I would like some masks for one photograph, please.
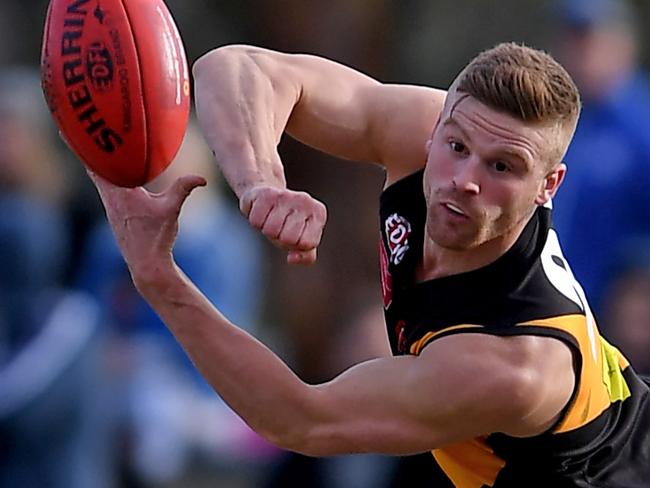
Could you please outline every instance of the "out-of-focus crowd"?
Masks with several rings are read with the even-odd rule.
[[[0,47],[0,488],[225,487],[369,487],[430,486],[434,478],[429,457],[348,456],[314,459],[282,452],[267,444],[240,421],[203,381],[158,318],[135,292],[85,171],[59,140],[40,92],[34,26],[20,27],[23,14],[46,11],[44,0],[2,2],[0,6],[0,32],[8,33]],[[621,0],[508,1],[497,7],[471,2],[308,0],[222,2],[219,8],[197,0],[169,0],[192,59],[214,46],[231,42],[250,42],[288,51],[318,53],[349,64],[383,80],[447,86],[457,71],[475,52],[503,40],[524,41],[551,50],[569,70],[580,87],[585,108],[567,157],[568,175],[554,203],[554,218],[564,250],[586,291],[605,337],[621,348],[639,372],[650,373],[650,84],[640,62],[644,12]],[[377,168],[337,161],[286,139],[280,144],[290,186],[311,192],[328,204],[330,217],[316,267],[290,270],[283,258],[248,227],[218,173],[210,152],[192,121],[176,161],[151,187],[155,192],[183,172],[205,175],[210,184],[190,197],[181,217],[181,229],[174,253],[181,267],[228,317],[272,346],[306,381],[324,381],[356,362],[385,353],[377,263],[377,202],[383,175]]]

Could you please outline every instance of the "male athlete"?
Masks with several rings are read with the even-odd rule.
[[[650,389],[617,350],[601,338],[580,285],[574,279],[550,224],[550,202],[567,171],[562,161],[580,112],[579,92],[563,68],[545,53],[513,44],[502,44],[475,57],[446,91],[420,87],[382,84],[344,66],[313,56],[283,54],[246,46],[223,47],[207,54],[195,64],[197,111],[204,133],[249,222],[288,253],[289,263],[313,263],[326,217],[325,206],[307,194],[287,189],[276,147],[283,131],[312,146],[347,159],[378,162],[386,168],[386,187],[381,198],[382,243],[380,256],[388,332],[394,356],[365,362],[324,384],[306,385],[269,349],[225,319],[175,265],[172,250],[181,205],[192,190],[206,181],[194,176],[181,177],[163,194],[116,187],[94,176],[110,221],[137,288],[159,314],[212,386],[253,429],[283,448],[315,456],[365,452],[406,454],[430,451],[455,487],[469,488],[492,487],[650,487]]]

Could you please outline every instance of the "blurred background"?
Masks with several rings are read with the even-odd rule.
[[[366,487],[435,486],[429,457],[397,458],[358,456],[313,459],[282,452],[263,442],[227,408],[194,371],[171,336],[134,291],[83,167],[59,141],[41,95],[38,68],[46,0],[1,0],[0,13],[0,488],[189,487]],[[185,42],[190,63],[210,49],[228,43],[251,43],[286,51],[320,54],[357,68],[385,82],[416,83],[445,88],[471,57],[501,41],[519,41],[551,52],[565,64],[579,85],[585,102],[582,119],[567,158],[568,177],[555,202],[555,218],[562,243],[578,279],[583,283],[604,334],[623,350],[637,370],[650,374],[650,97],[650,85],[645,72],[650,62],[650,2],[605,0],[505,0],[486,2],[463,0],[241,0],[237,1],[167,0]],[[180,172],[197,172],[209,178],[209,188],[195,193],[183,213],[176,253],[181,266],[231,319],[264,340],[308,382],[325,381],[352,364],[385,353],[376,248],[378,236],[377,200],[384,178],[378,167],[338,161],[286,139],[280,146],[290,187],[309,191],[328,205],[329,221],[315,267],[289,268],[284,256],[249,230],[230,191],[223,184],[199,132],[192,123],[177,160],[151,187],[160,188]]]

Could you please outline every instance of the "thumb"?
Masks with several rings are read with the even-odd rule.
[[[205,186],[207,183],[206,179],[200,176],[194,175],[188,175],[178,178],[166,192],[171,199],[176,209],[179,210],[189,195],[195,188]]]
[[[246,191],[240,198],[239,207],[242,214],[248,218],[253,204],[253,198],[254,194],[250,191]]]
[[[287,263],[295,265],[297,264],[304,265],[310,265],[314,263],[317,259],[317,250],[318,249],[314,248],[306,251],[293,250],[289,251],[287,255]]]

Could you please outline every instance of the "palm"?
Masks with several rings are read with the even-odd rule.
[[[152,193],[141,187],[135,188],[120,188],[95,175],[91,175],[106,210],[107,217],[121,251],[130,269],[146,266],[161,259],[172,260],[171,252],[178,230],[178,218],[182,205],[189,194],[195,187],[205,185],[205,179],[195,176],[187,176],[177,179],[171,186],[161,193]]]

